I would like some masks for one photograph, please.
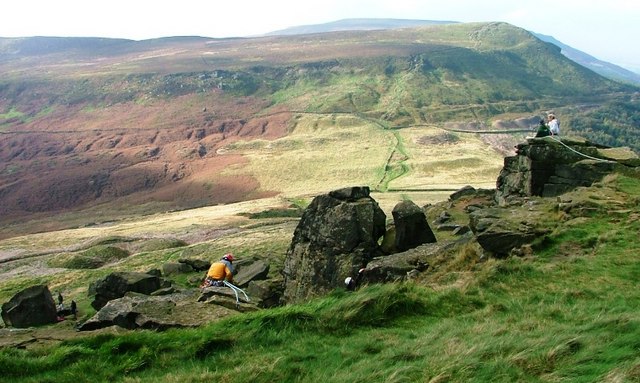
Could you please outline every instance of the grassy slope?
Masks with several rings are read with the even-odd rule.
[[[567,222],[551,234],[548,241],[537,246],[532,256],[479,262],[476,251],[470,248],[460,252],[450,263],[456,267],[438,271],[422,282],[367,286],[354,293],[340,291],[317,301],[239,316],[195,330],[175,330],[159,333],[140,331],[120,335],[108,334],[67,341],[51,348],[35,348],[28,350],[4,349],[0,351],[0,369],[14,382],[76,381],[86,379],[90,370],[93,381],[162,382],[205,381],[247,382],[298,381],[367,382],[374,381],[397,382],[421,381],[444,382],[488,381],[575,382],[632,382],[640,379],[640,323],[637,310],[640,305],[640,295],[635,287],[640,273],[640,250],[637,235],[640,225],[637,210],[623,210],[637,204],[640,191],[638,179],[618,178],[614,189],[629,195],[618,214],[609,212]],[[594,201],[607,191],[601,188],[585,196]]]
[[[152,193],[124,184],[122,196],[101,195],[111,205],[93,209],[98,218],[83,224],[128,216],[132,204],[140,214],[200,206],[217,197],[212,188],[230,189],[226,175],[240,175],[260,181],[260,189],[240,190],[236,199],[219,197],[224,202],[253,198],[261,192],[288,196],[316,194],[347,184],[365,184],[379,190],[453,189],[465,184],[486,187],[494,182],[502,153],[489,151],[473,134],[458,133],[460,141],[444,146],[415,144],[421,137],[439,134],[447,123],[474,124],[490,127],[493,121],[538,115],[553,108],[563,119],[563,134],[585,132],[610,144],[622,143],[636,149],[638,100],[625,100],[632,88],[610,82],[566,60],[558,50],[533,38],[528,32],[502,23],[474,23],[395,30],[227,40],[191,39],[112,43],[117,49],[54,51],[44,56],[7,57],[1,69],[11,75],[0,80],[0,130],[56,130],[44,147],[33,153],[30,146],[19,156],[20,135],[10,136],[17,156],[0,168],[0,185],[8,196],[20,194],[11,191],[28,177],[54,168],[60,171],[59,179],[71,178],[78,170],[74,168],[65,174],[65,160],[102,164],[95,159],[119,156],[126,148],[130,154],[143,153],[155,130],[168,137],[185,137],[189,131],[227,120],[281,124],[269,118],[291,112],[291,137],[275,141],[236,142],[225,148],[230,155],[239,153],[250,159],[248,167],[239,162],[223,173],[204,170],[208,165],[195,165],[193,178]],[[161,152],[173,155],[139,162],[144,165],[129,171],[158,171],[160,161],[178,165],[193,158],[180,158],[182,145],[190,149],[193,142],[174,141]],[[73,131],[86,131],[83,141],[69,155],[61,141],[73,142]],[[200,140],[210,152],[204,160],[219,162],[213,138]],[[122,139],[114,148],[103,148],[109,141]],[[81,201],[93,203],[94,196],[86,193]],[[130,182],[126,165],[121,182]],[[10,236],[29,226],[11,228]],[[75,193],[53,190],[64,197]],[[105,137],[94,138],[93,128]],[[61,155],[47,156],[56,148]],[[84,146],[96,151],[84,153]],[[607,104],[613,99],[617,108]]]

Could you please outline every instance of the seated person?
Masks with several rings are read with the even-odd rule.
[[[541,119],[540,122],[537,132],[535,136],[536,137],[543,137],[551,135],[551,133],[548,126],[545,124],[544,120]]]

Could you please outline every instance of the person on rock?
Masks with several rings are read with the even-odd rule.
[[[542,119],[541,118],[540,123],[537,132],[535,136],[537,138],[541,137],[545,137],[551,135],[549,128],[545,123],[546,122]]]
[[[200,287],[202,288],[209,287],[219,287],[224,286],[224,281],[233,282],[233,276],[235,272],[233,266],[234,256],[230,253],[226,253],[221,259],[221,260],[212,264],[208,271],[205,279]]]
[[[549,112],[548,116],[548,120],[547,125],[552,136],[558,136],[560,133],[560,124],[558,120],[554,114]]]

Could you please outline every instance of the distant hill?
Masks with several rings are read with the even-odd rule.
[[[564,57],[559,48],[537,38],[527,31],[505,23],[453,23],[415,27],[226,39],[179,37],[139,41],[73,38],[0,39],[0,177],[0,222],[15,224],[30,217],[88,209],[93,223],[108,221],[113,214],[136,215],[280,195],[294,198],[348,185],[368,185],[379,192],[436,189],[450,190],[469,184],[485,187],[494,183],[503,159],[547,111],[554,110],[562,122],[563,134],[579,134],[603,144],[640,148],[640,110],[637,87],[607,79]]]
[[[352,19],[344,19],[332,22],[311,25],[295,26],[280,30],[267,33],[265,36],[288,35],[293,35],[342,31],[391,29],[398,28],[405,28],[430,25],[442,25],[456,23],[455,21],[444,21],[424,20],[402,19],[354,18]]]
[[[453,21],[442,21],[407,19],[395,19],[357,18],[355,19],[345,19],[327,23],[291,27],[281,30],[268,33],[265,35],[290,35],[353,30],[369,30],[403,28],[407,28],[419,26],[453,24],[459,22]],[[563,54],[570,59],[603,76],[617,81],[628,82],[636,85],[640,85],[640,75],[611,63],[596,59],[588,54],[571,47],[559,41],[553,37],[531,32],[537,37],[543,41],[551,43],[561,48]]]
[[[638,74],[611,63],[600,60],[590,55],[569,46],[559,41],[553,37],[541,34],[534,33],[534,35],[544,41],[549,42],[561,48],[563,54],[570,59],[584,66],[605,77],[619,81],[631,83],[636,85],[640,85],[640,74]]]
[[[17,56],[33,56],[44,55],[63,52],[68,53],[72,51],[93,52],[98,52],[107,50],[112,54],[118,51],[119,48],[134,43],[134,40],[103,38],[81,37],[74,38],[56,37],[28,37],[24,38],[0,38],[0,55],[4,57]]]

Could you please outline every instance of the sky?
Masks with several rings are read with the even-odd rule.
[[[99,1],[81,0],[7,0],[0,5],[0,37],[58,36],[126,38],[136,40],[173,36],[236,37],[258,35],[294,26],[324,23],[349,18],[382,18],[436,20],[467,22],[503,21],[534,32],[552,36],[563,43],[600,59],[640,73],[640,44],[636,41],[640,35],[640,1],[636,0],[316,0],[106,0]]]

